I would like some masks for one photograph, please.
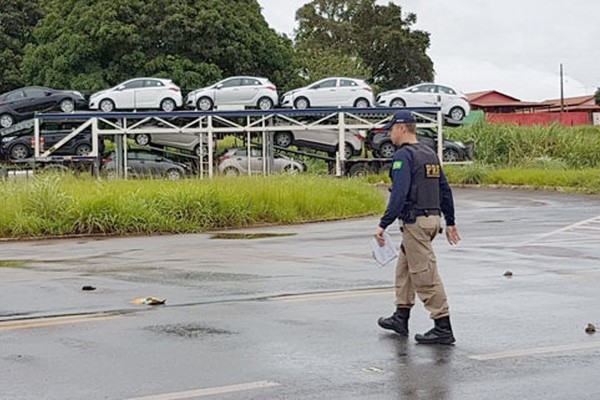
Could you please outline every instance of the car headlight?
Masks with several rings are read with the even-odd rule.
[[[17,138],[15,137],[5,137],[3,138],[2,139],[2,143],[7,143]]]

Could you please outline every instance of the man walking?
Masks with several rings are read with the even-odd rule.
[[[388,130],[393,143],[400,147],[394,155],[391,172],[392,182],[392,189],[387,209],[378,226],[375,236],[379,244],[383,245],[385,241],[383,236],[384,230],[397,219],[401,220],[402,241],[400,254],[396,270],[396,311],[391,317],[378,319],[378,323],[382,328],[395,331],[402,336],[408,337],[408,320],[417,294],[434,321],[434,327],[426,333],[415,335],[415,341],[424,344],[451,344],[455,342],[450,320],[449,308],[444,287],[437,270],[436,259],[432,246],[432,240],[442,231],[440,214],[443,214],[446,224],[446,237],[451,246],[461,241],[454,220],[454,207],[452,193],[435,152],[425,145],[419,143],[416,136],[416,120],[410,111],[403,110],[396,113],[384,129]]]

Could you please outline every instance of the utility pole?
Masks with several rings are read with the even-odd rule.
[[[560,110],[562,114],[564,111],[564,88],[563,69],[563,65],[561,62],[560,67],[560,102],[561,106]]]

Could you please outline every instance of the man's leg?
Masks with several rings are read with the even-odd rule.
[[[425,308],[430,312],[430,316],[434,321],[435,327],[424,335],[418,335],[414,338],[421,343],[437,343],[450,344],[455,341],[450,324],[447,298],[443,284],[437,270],[436,258],[431,243],[440,229],[440,219],[437,215],[428,217],[418,217],[416,223],[405,225],[404,243],[411,281],[419,298],[423,301]]]
[[[408,322],[410,315],[410,310],[414,304],[415,296],[415,291],[411,281],[408,265],[405,253],[404,245],[402,243],[396,270],[396,312],[389,317],[385,318],[379,318],[378,322],[379,326],[385,329],[392,330],[403,336],[408,337]]]

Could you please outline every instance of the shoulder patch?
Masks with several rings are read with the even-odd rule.
[[[393,163],[392,170],[398,170],[402,169],[403,163],[402,161],[394,161]]]

